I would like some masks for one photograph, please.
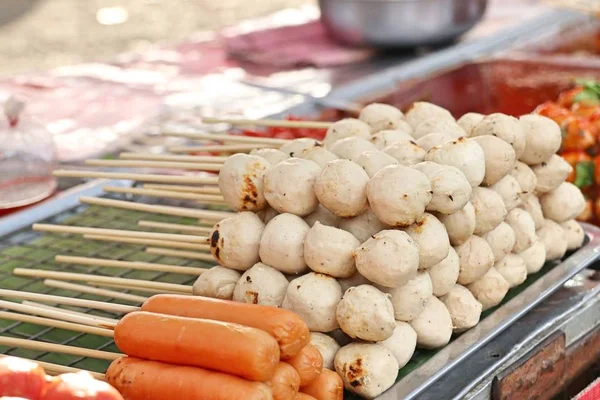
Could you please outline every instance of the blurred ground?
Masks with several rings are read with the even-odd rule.
[[[98,0],[0,0],[0,76],[31,71],[38,71],[62,65],[109,59],[120,52],[142,48],[158,41],[177,41],[196,31],[216,29],[233,24],[243,19],[261,16],[283,8],[296,6],[312,2],[312,0]]]

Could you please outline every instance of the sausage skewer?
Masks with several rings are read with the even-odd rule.
[[[31,361],[36,363],[43,368],[48,375],[58,375],[66,373],[72,373],[84,371],[92,375],[96,379],[100,380],[104,380],[105,375],[100,373],[95,372],[67,366],[30,359],[22,357],[18,357],[18,358]],[[14,357],[12,356],[4,355],[0,355],[0,358],[9,357]]]
[[[113,361],[121,357],[122,355],[118,353],[109,352],[82,348],[71,346],[36,341],[32,340],[15,338],[3,336],[0,336],[0,346],[17,347],[35,350],[51,352],[55,352],[79,356]]]

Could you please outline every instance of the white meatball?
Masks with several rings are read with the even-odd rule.
[[[252,304],[259,304],[276,307],[280,307],[282,305],[287,289],[289,283],[286,277],[279,271],[263,263],[257,263],[243,274],[236,283],[232,300]]]
[[[524,200],[520,207],[520,208],[528,212],[534,221],[536,230],[541,228],[544,223],[544,217],[539,199],[537,196],[533,195]]]
[[[425,271],[419,271],[417,275],[406,283],[406,284],[396,288],[381,288],[387,293],[391,295],[391,302],[393,306],[393,312],[396,320],[409,322],[416,318],[425,308],[433,293],[432,283],[428,273]]]
[[[459,211],[449,215],[437,214],[438,219],[444,224],[451,243],[454,247],[463,243],[474,233],[476,224],[476,218],[475,209],[469,201],[461,211]]]
[[[353,252],[361,243],[350,233],[341,229],[327,226],[320,223],[316,222],[306,236],[304,243],[304,259],[311,270],[338,278],[347,278],[353,275],[356,271]]]
[[[299,138],[290,141],[280,147],[280,151],[292,157],[296,157],[304,151],[315,147],[319,147],[322,145],[314,139],[306,138]]]
[[[494,265],[494,255],[492,250],[488,243],[483,238],[476,236],[471,236],[465,243],[459,246],[455,247],[459,260],[460,270],[457,282],[462,285],[467,285],[479,279],[486,274],[489,269]]]
[[[478,187],[473,189],[471,201],[473,205],[475,213],[476,221],[474,233],[478,235],[484,234],[494,229],[505,219],[508,213],[502,197],[498,193],[488,188]]]
[[[373,284],[369,280],[360,274],[361,273],[356,272],[355,274],[348,278],[337,279],[339,284],[344,294],[350,287],[354,287],[366,284]]]
[[[582,246],[585,239],[585,233],[580,223],[575,220],[570,220],[560,224],[565,231],[567,235],[568,246],[567,249],[570,250],[574,250],[579,248]]]
[[[482,305],[473,295],[468,289],[463,286],[457,284],[444,296],[440,299],[449,311],[452,321],[454,332],[459,333],[474,327],[479,322],[482,310]]]
[[[449,312],[445,305],[440,300],[433,296],[431,296],[425,308],[416,319],[410,322],[410,324],[417,334],[417,346],[421,348],[430,349],[434,349],[442,347],[449,343],[452,334],[453,326],[451,317]]]
[[[466,134],[462,128],[455,122],[451,120],[447,119],[439,119],[434,117],[426,120],[420,123],[415,129],[412,136],[416,139],[419,139],[429,134],[434,133],[441,133],[446,134],[454,138],[466,136]]]
[[[342,139],[333,144],[329,150],[340,158],[349,160],[354,159],[364,152],[364,151],[377,150],[374,144],[368,140],[363,138],[357,137],[351,137]]]
[[[341,347],[336,341],[336,340],[325,334],[316,332],[312,332],[310,335],[310,344],[317,348],[322,357],[323,361],[323,368],[334,370],[334,359],[337,352]]]
[[[368,176],[371,177],[381,169],[389,165],[398,164],[397,160],[383,151],[374,150],[372,151],[366,151],[362,153],[356,158],[353,161],[364,169]]]
[[[266,226],[260,240],[260,246],[259,251],[260,259],[265,263],[286,274],[299,274],[307,271],[307,265],[304,258],[304,244],[305,238],[310,228],[302,218],[292,214],[285,213],[277,216],[270,221]],[[245,227],[240,229],[241,233],[245,233]]]
[[[453,166],[461,170],[473,188],[479,186],[482,182],[485,175],[486,161],[484,152],[480,145],[472,139],[468,139],[463,137],[433,148],[429,150],[425,157],[425,161],[432,161],[441,164]]]
[[[227,159],[221,168],[218,179],[220,191],[227,205],[234,211],[259,211],[265,208],[267,204],[263,194],[263,176],[265,172],[271,165],[262,157],[244,154],[234,154]]]
[[[551,220],[546,219],[544,226],[539,230],[537,232],[538,237],[544,244],[546,251],[546,261],[556,260],[562,258],[566,253],[568,246],[568,237],[566,231],[557,223]]]
[[[484,276],[467,286],[467,288],[483,306],[483,311],[491,308],[501,303],[508,292],[509,288],[509,284],[501,274],[496,269],[492,267]]]
[[[366,399],[374,399],[389,388],[395,383],[398,373],[399,366],[397,361],[393,354],[385,347],[379,344],[359,343],[350,343],[339,350],[335,357],[334,363],[336,372],[341,376],[346,389]]]
[[[429,211],[436,211],[445,214],[452,214],[463,209],[471,197],[472,191],[470,184],[462,172],[457,168],[450,166],[427,161],[414,165],[413,167],[426,175],[430,182],[433,193],[432,198],[426,209]]]
[[[397,108],[387,104],[373,103],[364,107],[359,114],[359,119],[369,125],[371,133],[376,133],[383,130],[396,129],[403,121],[404,114]]]
[[[241,212],[236,215],[222,220],[214,226],[213,230],[210,235],[210,249],[212,254],[219,263],[223,266],[234,269],[244,271],[259,261],[259,248],[263,232],[265,228],[264,224],[257,215],[251,212]]]
[[[424,212],[432,197],[432,190],[431,185],[425,174],[412,168],[400,165],[390,165],[377,172],[367,184],[367,197],[372,210],[381,221],[392,226],[408,226],[415,222]]]
[[[543,242],[538,239],[527,249],[517,254],[524,260],[527,270],[527,274],[532,274],[537,272],[544,266],[546,259],[546,250]]]
[[[510,175],[516,179],[522,192],[520,194],[521,201],[524,201],[534,194],[537,183],[537,178],[535,174],[531,168],[523,162],[517,161],[513,169],[511,170]]]
[[[357,216],[350,218],[345,218],[340,220],[339,227],[340,228],[347,231],[354,235],[360,242],[363,242],[376,233],[389,228],[390,226],[380,221],[370,207],[366,209],[366,210]]]
[[[515,244],[512,250],[517,253],[522,252],[533,244],[537,238],[535,228],[535,223],[530,214],[521,209],[517,208],[508,213],[505,223],[508,223],[513,230],[515,235]]]
[[[198,278],[193,285],[192,290],[193,294],[197,296],[201,296],[226,300],[231,300],[234,292],[234,288],[241,275],[240,273],[234,270],[220,266],[216,266],[207,270],[201,275]]]
[[[564,182],[552,191],[541,196],[539,200],[545,217],[560,223],[573,219],[581,214],[585,209],[586,203],[583,195],[578,187],[568,182]]]
[[[396,327],[391,337],[379,343],[378,344],[387,348],[394,356],[398,362],[400,369],[404,367],[410,360],[416,348],[417,335],[413,328],[408,323],[400,321],[396,321]]]
[[[320,146],[317,146],[312,148],[304,150],[295,156],[303,159],[313,161],[322,168],[329,162],[338,159],[339,157],[324,147]]]
[[[389,296],[379,290],[371,285],[360,285],[360,286],[349,288],[344,294],[336,309],[336,315],[339,326],[343,331],[351,337],[373,342],[385,340],[391,336],[395,327],[394,310]]]
[[[425,212],[421,217],[417,218],[414,224],[403,230],[415,241],[419,249],[419,269],[427,269],[439,263],[447,257],[450,247],[449,239],[444,225],[433,215]]]
[[[443,119],[453,121],[455,121],[451,113],[447,110],[441,107],[431,103],[425,102],[414,102],[409,111],[406,113],[405,120],[411,125],[413,129],[416,129],[419,124],[431,118]]]
[[[561,128],[551,119],[538,115],[531,114],[520,117],[520,122],[526,137],[526,143],[525,152],[519,158],[519,160],[529,165],[533,165],[538,164],[548,159],[559,150],[562,140]]]
[[[521,204],[521,188],[517,180],[511,175],[507,175],[501,179],[489,188],[493,190],[501,196],[505,205],[506,210],[509,211],[517,207]]]
[[[504,141],[513,147],[517,159],[524,153],[526,146],[526,137],[522,126],[518,119],[501,113],[495,113],[487,116],[471,130],[471,136],[474,137],[488,135],[496,137]]]
[[[328,163],[323,169],[315,184],[315,193],[320,203],[335,215],[342,217],[352,217],[361,213],[365,208],[367,204],[367,185],[369,182],[369,177],[365,171],[357,164],[348,160],[335,160]]]
[[[342,297],[342,292],[340,287],[335,279],[326,275],[312,272],[303,276],[296,278],[289,283],[282,307],[290,310],[298,314],[306,323],[311,332],[331,332],[339,327],[336,317],[336,308]]]
[[[455,250],[451,246],[447,257],[439,263],[427,270],[432,283],[433,293],[436,297],[440,297],[446,294],[456,284],[460,270],[459,258]]]
[[[308,215],[304,218],[305,222],[311,227],[313,226],[315,222],[319,222],[324,225],[338,227],[342,219],[331,212],[321,205],[319,205],[315,211]]]
[[[482,114],[470,112],[465,114],[457,120],[458,125],[465,131],[467,137],[471,135],[473,128],[477,125],[486,117]]]
[[[404,130],[386,130],[375,133],[371,138],[371,141],[375,146],[378,150],[382,150],[392,144],[401,141],[409,141],[414,140],[410,133]]]
[[[419,264],[419,248],[413,239],[405,232],[394,230],[384,230],[374,235],[354,250],[354,256],[358,272],[370,281],[386,287],[397,287],[403,285],[416,274]]]
[[[490,246],[494,255],[494,261],[497,262],[507,256],[512,250],[516,241],[515,233],[509,224],[503,222],[496,227],[496,228],[482,236]]]
[[[426,151],[417,145],[417,143],[413,140],[405,140],[393,143],[385,148],[384,147],[384,152],[395,158],[399,163],[403,165],[410,166],[418,163],[423,161],[426,154]]]
[[[538,195],[549,192],[557,188],[560,184],[564,182],[572,171],[572,166],[561,157],[557,155],[552,155],[549,159],[541,163],[531,167],[537,179],[537,183],[535,190]]]
[[[516,157],[515,152],[512,146],[495,136],[486,135],[472,138],[481,146],[485,155],[485,175],[482,184],[486,186],[490,186],[496,183],[510,172],[516,163]]]
[[[315,210],[319,204],[316,196],[314,192],[314,186],[316,179],[320,176],[321,169],[317,164],[311,161],[298,158],[290,158],[272,167],[264,173],[264,196],[271,207],[280,213],[290,213],[301,216],[306,216]]]
[[[370,138],[370,127],[365,123],[357,119],[350,118],[346,118],[333,123],[327,130],[324,140],[325,147],[329,148],[336,142],[342,139],[350,137],[358,137],[366,139]]]
[[[509,284],[510,288],[516,287],[526,281],[527,275],[527,267],[523,258],[516,254],[509,254],[501,260],[495,263],[494,267],[505,279]]]
[[[454,140],[455,138],[446,133],[442,133],[436,132],[438,133],[430,133],[423,136],[416,140],[417,145],[419,146],[427,152],[432,148],[437,146],[441,146],[445,144]]]
[[[258,156],[263,158],[272,165],[276,165],[280,162],[285,160],[289,158],[289,155],[285,153],[278,149],[270,148],[258,148],[250,151],[250,155]]]

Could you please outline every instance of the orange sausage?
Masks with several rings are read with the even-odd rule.
[[[336,372],[328,369],[323,369],[321,374],[309,384],[301,388],[302,392],[312,396],[317,400],[343,400],[344,387],[342,379]]]
[[[35,362],[15,357],[4,357],[0,359],[0,397],[22,397],[33,400],[39,400],[46,386],[46,375],[44,369]]]
[[[129,357],[122,357],[112,362],[106,372],[106,380],[118,390],[126,400],[171,400],[175,399],[184,400],[272,400],[271,390],[264,383],[248,381],[232,375],[192,367],[173,365],[152,361],[147,361]]]
[[[300,392],[298,393],[297,393],[295,398],[293,399],[296,400],[316,400],[315,398],[307,394]]]
[[[118,348],[126,354],[133,357],[182,365],[196,366],[231,374],[255,381],[266,381],[272,377],[280,358],[279,347],[275,339],[265,332],[258,329],[225,322],[182,317],[144,312],[133,312],[122,318],[115,328],[114,340]]]
[[[281,358],[285,359],[298,354],[303,347],[310,342],[310,334],[307,326],[300,316],[288,310],[267,306],[242,303],[196,296],[170,295],[154,295],[142,305],[142,311],[146,311],[186,317],[200,318],[235,323],[260,329],[272,335],[280,345]]]
[[[107,383],[95,379],[87,372],[82,371],[80,372],[63,374],[52,378],[47,388],[42,400],[124,400],[118,391]]]
[[[300,383],[301,387],[306,385],[313,381],[321,372],[323,368],[323,360],[321,354],[315,346],[309,344],[304,347],[299,354],[288,359],[285,361],[297,370],[300,376]]]
[[[275,370],[273,377],[268,383],[269,387],[271,388],[274,400],[293,400],[300,387],[300,377],[297,371],[290,365],[284,362],[280,362]]]

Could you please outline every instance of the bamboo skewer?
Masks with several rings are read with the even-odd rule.
[[[90,349],[80,348],[77,347],[51,343],[41,342],[25,339],[20,339],[3,336],[0,336],[0,345],[11,347],[23,348],[48,352],[55,352],[85,357],[107,360],[111,361],[119,358],[123,356],[122,354]]]
[[[81,197],[80,200],[81,203],[101,206],[105,206],[153,213],[194,218],[201,218],[219,221],[225,218],[235,215],[235,213],[231,212],[214,211],[168,206],[151,205],[103,198],[85,197]]]
[[[200,275],[207,270],[202,268],[178,266],[166,264],[157,264],[144,262],[111,260],[105,259],[57,255],[55,258],[56,262],[83,265],[98,266],[112,268],[117,268],[141,270],[149,271],[174,273],[192,275]]]
[[[172,185],[150,184],[144,184],[143,187],[145,189],[162,190],[171,191],[185,192],[201,194],[208,194],[221,195],[220,187],[203,186],[205,187],[191,186]]]
[[[176,250],[163,248],[148,247],[145,251],[146,253],[150,254],[168,256],[178,257],[192,259],[215,262],[215,257],[211,254],[196,252]]]
[[[247,125],[271,127],[296,128],[328,129],[332,122],[312,121],[300,121],[278,120],[260,119],[262,120],[242,119],[224,119],[208,117],[202,117],[202,122],[208,124],[218,124],[222,123],[236,126],[243,125]]]
[[[138,226],[143,227],[160,229],[169,230],[174,230],[182,232],[186,232],[200,234],[208,234],[212,232],[212,227],[203,227],[191,225],[168,223],[159,222],[143,220],[138,221]]]
[[[137,160],[160,161],[192,162],[195,163],[209,163],[222,164],[229,158],[226,156],[193,156],[165,154],[137,153],[126,152],[119,154],[119,159],[130,160]]]
[[[21,304],[25,306],[32,307],[36,309],[42,309],[50,311],[59,316],[59,319],[65,319],[60,316],[66,315],[74,317],[79,318],[81,322],[75,321],[71,321],[73,322],[91,325],[91,326],[95,326],[99,323],[114,324],[118,322],[116,319],[93,315],[71,310],[71,309],[60,308],[30,301],[24,300]]]
[[[159,197],[192,200],[199,201],[205,203],[209,203],[224,205],[226,204],[222,196],[218,195],[189,193],[176,191],[172,191],[138,188],[128,188],[112,186],[106,186],[102,188],[106,192],[133,194],[143,196]]]
[[[210,250],[210,246],[206,244],[199,244],[183,242],[173,241],[156,240],[139,238],[128,238],[106,235],[84,235],[84,239],[101,241],[114,242],[128,244],[132,244],[154,246],[160,246],[173,248],[186,249],[201,251],[206,251]]]
[[[100,322],[110,323],[99,317],[87,315],[82,316],[71,312],[66,313],[65,311],[72,311],[70,310],[59,309],[52,307],[47,307],[34,303],[32,304],[27,302],[21,303],[17,303],[9,301],[0,300],[0,307],[5,309],[23,313],[39,315],[39,316],[76,323],[82,325],[95,326]]]
[[[190,293],[184,293],[176,291],[163,290],[159,290],[139,287],[117,284],[111,284],[90,282],[86,282],[87,285],[97,287],[106,287],[111,288],[124,289],[143,293],[147,293],[152,295],[159,294],[169,294],[186,295],[190,295]]]
[[[131,294],[105,289],[96,288],[84,285],[75,284],[67,282],[48,279],[44,281],[45,285],[50,287],[81,292],[91,294],[133,302],[138,303],[142,303],[147,299],[144,297],[138,296]]]
[[[137,307],[130,306],[126,305],[114,304],[97,301],[51,295],[20,291],[3,289],[0,289],[0,297],[22,299],[68,305],[87,308],[92,308],[120,313],[135,311]],[[16,271],[20,269],[18,268],[14,270],[17,275]],[[27,276],[31,276],[33,275],[21,274]],[[24,270],[27,271],[37,271],[35,270]],[[44,272],[51,272],[49,271],[41,271]]]
[[[21,357],[17,357],[18,358],[31,361],[36,363],[42,367],[48,375],[58,375],[66,373],[74,373],[84,371],[92,375],[95,379],[100,380],[105,380],[105,376],[104,374],[77,368],[60,365],[27,358]],[[7,357],[14,357],[9,355],[0,355],[0,358]]]
[[[102,276],[87,274],[83,274],[42,270],[33,269],[15,268],[12,273],[19,276],[25,276],[49,279],[68,280],[115,284],[122,284],[130,286],[155,289],[160,290],[167,290],[174,291],[185,294],[192,293],[192,287],[185,285],[132,279]],[[135,307],[120,305],[106,305],[106,311],[127,312],[123,310],[130,310]],[[79,299],[71,299],[73,304],[77,301],[84,301]],[[92,305],[82,306],[92,308]],[[2,290],[0,291],[1,296]],[[87,302],[91,301],[85,300]]]
[[[179,162],[161,161],[133,160],[99,160],[95,159],[93,160],[86,160],[86,165],[94,166],[115,167],[146,168],[160,168],[173,169],[196,170],[216,172],[222,168],[222,164],[210,163]]]
[[[35,231],[39,231],[57,233],[66,233],[88,235],[113,236],[116,237],[128,237],[144,239],[172,241],[194,243],[208,243],[208,238],[204,236],[161,233],[134,231],[85,227],[62,225],[38,224],[34,224],[32,228]]]
[[[168,147],[169,152],[176,153],[203,152],[225,152],[246,153],[258,148],[276,148],[280,147],[276,144],[233,144],[229,145],[220,145],[198,146],[172,146]]]
[[[286,139],[264,137],[256,137],[239,135],[223,134],[218,134],[194,132],[166,132],[162,134],[164,135],[178,137],[182,137],[201,140],[216,140],[226,142],[256,144],[282,145],[290,142],[292,140]]]
[[[169,175],[147,174],[126,173],[116,172],[107,172],[80,170],[57,170],[52,174],[57,177],[80,178],[113,179],[120,179],[147,182],[172,183],[179,184],[218,185],[218,177]]]
[[[92,326],[67,322],[60,320],[46,318],[23,314],[12,313],[10,312],[0,311],[0,319],[15,321],[34,324],[44,326],[90,334],[106,337],[112,337],[114,336],[112,331],[108,329]]]
[[[550,6],[567,9],[594,15],[598,14],[600,11],[600,6],[589,1],[565,0],[544,0],[543,2]]]

